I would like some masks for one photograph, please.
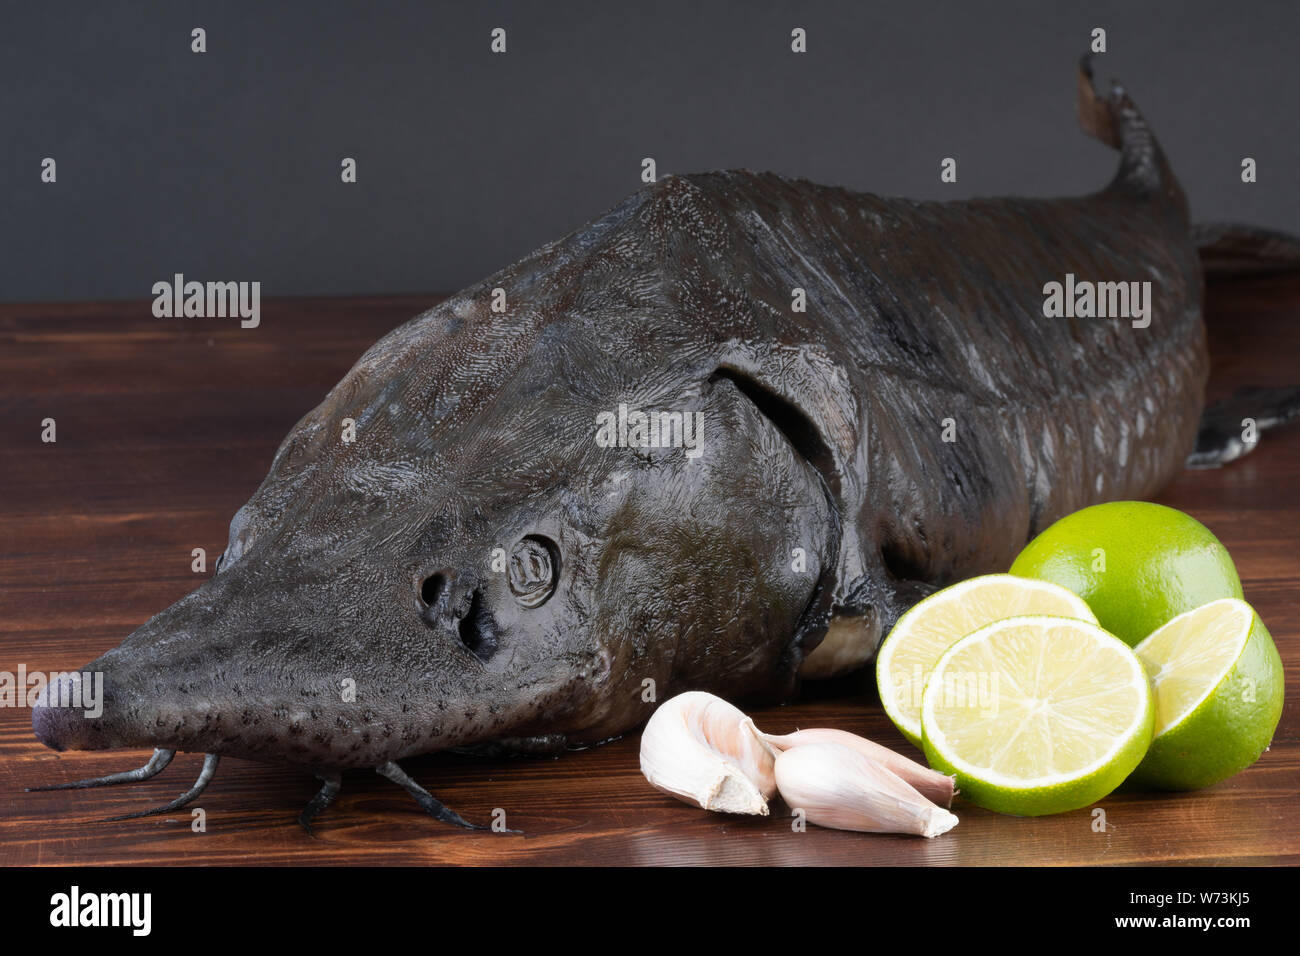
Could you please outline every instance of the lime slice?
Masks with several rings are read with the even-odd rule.
[[[1027,616],[995,622],[958,641],[937,663],[925,688],[922,707],[923,747],[933,768],[957,775],[957,786],[973,803],[999,812],[1033,816],[1067,811],[1092,804],[1116,788],[1138,765],[1150,744],[1154,723],[1154,695],[1140,660],[1126,644],[1091,622],[1046,616]]]
[[[931,671],[942,655],[959,639],[994,621],[1014,616],[1039,614],[1075,618],[1096,624],[1096,618],[1082,598],[1058,584],[1005,574],[993,574],[972,578],[928,596],[903,615],[882,644],[877,659],[877,684],[881,701],[887,715],[911,742],[920,747],[922,690]]]
[[[1225,597],[1178,616],[1154,632],[1134,649],[1153,679],[1156,697],[1156,736],[1147,755],[1133,777],[1134,784],[1162,789],[1198,789],[1221,781],[1254,763],[1268,746],[1279,721],[1283,703],[1284,679],[1280,656],[1260,618],[1246,602]]]

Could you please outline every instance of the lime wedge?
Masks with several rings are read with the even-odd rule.
[[[922,694],[926,679],[941,656],[959,639],[992,622],[1009,617],[1036,614],[1075,618],[1093,623],[1097,620],[1085,602],[1071,591],[1055,583],[1004,574],[992,574],[969,579],[926,597],[902,616],[882,644],[877,657],[877,684],[884,711],[904,735],[919,748],[922,734],[920,717]]]
[[[1134,648],[1153,679],[1156,697],[1156,735],[1148,754],[1133,776],[1134,784],[1162,789],[1196,789],[1216,783],[1254,763],[1269,744],[1280,718],[1285,690],[1281,661],[1273,641],[1255,611],[1241,599],[1223,598],[1174,617]]]
[[[932,767],[957,775],[957,786],[973,803],[999,812],[1031,816],[1063,812],[1089,805],[1113,791],[1139,764],[1152,739],[1155,705],[1149,679],[1133,650],[1094,623],[1057,617],[1027,616],[994,622],[958,641],[940,658],[925,687],[922,709],[923,747]]]

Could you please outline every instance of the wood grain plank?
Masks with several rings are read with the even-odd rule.
[[[26,708],[0,708],[0,865],[78,863],[392,865],[493,864],[983,865],[1300,864],[1300,828],[1294,813],[1300,770],[1300,427],[1266,436],[1258,453],[1224,470],[1181,473],[1158,499],[1190,512],[1215,530],[1235,555],[1249,598],[1269,625],[1287,666],[1286,708],[1271,750],[1249,771],[1204,792],[1176,796],[1119,792],[1103,800],[1107,827],[1097,833],[1089,810],[1040,819],[1017,819],[959,805],[960,827],[939,840],[792,829],[779,802],[767,820],[713,816],[678,803],[647,786],[638,770],[636,736],[557,758],[488,759],[446,753],[413,760],[407,770],[470,819],[485,820],[499,807],[524,836],[458,832],[430,820],[396,787],[369,772],[348,774],[342,795],[310,837],[293,823],[317,782],[290,768],[227,759],[201,802],[208,831],[192,833],[189,814],[104,824],[101,818],[166,802],[190,784],[201,760],[182,754],[162,776],[138,785],[83,792],[25,793],[22,787],[106,773],[143,763],[147,752],[54,754],[34,740]],[[190,548],[220,553],[230,516],[259,483],[282,436],[382,333],[438,301],[429,297],[267,301],[257,331],[213,320],[156,320],[141,302],[0,306],[0,669],[72,669],[85,663],[195,586]],[[1214,398],[1244,384],[1282,385],[1300,382],[1300,280],[1268,278],[1215,285],[1208,294]],[[915,755],[882,714],[868,674],[809,687],[799,704],[756,711],[757,722],[774,733],[815,725],[843,727]],[[39,421],[50,414],[60,421],[57,445],[39,443]]]

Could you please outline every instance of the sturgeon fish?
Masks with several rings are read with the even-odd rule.
[[[375,344],[283,441],[262,484],[235,516],[214,576],[84,669],[104,676],[102,716],[59,705],[75,676],[51,684],[31,714],[36,737],[54,749],[156,748],[143,768],[58,787],[89,787],[151,778],[180,750],[206,754],[200,779],[174,802],[133,816],[176,810],[204,790],[223,755],[293,764],[317,774],[323,786],[299,819],[307,827],[338,791],[343,770],[370,767],[402,786],[439,820],[470,825],[403,773],[398,760],[449,748],[552,749],[596,744],[633,729],[649,717],[648,685],[659,699],[693,688],[732,698],[789,700],[803,676],[827,676],[866,664],[893,620],[922,594],[966,576],[1006,568],[1029,537],[1068,512],[1104,500],[1149,497],[1195,452],[1201,466],[1242,454],[1230,408],[1197,439],[1207,373],[1201,255],[1228,268],[1295,267],[1297,243],[1278,234],[1219,229],[1198,249],[1183,193],[1142,115],[1122,88],[1097,95],[1085,60],[1079,73],[1078,110],[1083,129],[1120,150],[1120,168],[1107,189],[1082,198],[908,202],[744,170],[665,177],[598,218],[400,327]],[[1145,321],[1045,316],[1045,286],[1068,277],[1150,289]],[[1294,393],[1250,396],[1281,422],[1300,406]]]

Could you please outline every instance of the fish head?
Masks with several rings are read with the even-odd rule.
[[[580,746],[621,734],[649,716],[657,699],[693,687],[741,695],[762,687],[778,697],[793,691],[802,638],[823,630],[830,610],[827,580],[835,561],[837,515],[799,413],[718,360],[718,348],[701,347],[659,285],[639,277],[583,283],[596,266],[586,263],[525,270],[547,281],[496,281],[522,291],[506,314],[495,311],[493,279],[414,319],[375,344],[283,441],[260,488],[235,516],[214,576],[85,669],[103,675],[103,713],[92,720],[72,710],[38,705],[32,717],[37,736],[54,748],[164,747],[333,767],[374,766],[411,754],[544,737]],[[631,348],[617,337],[631,328],[656,332],[656,346]]]

